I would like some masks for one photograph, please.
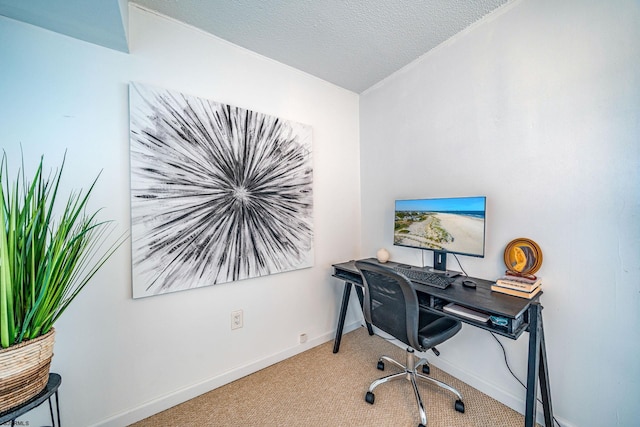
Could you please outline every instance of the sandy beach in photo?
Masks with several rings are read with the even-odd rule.
[[[395,244],[415,246],[417,244],[426,248],[440,249],[444,249],[457,252],[479,254],[483,253],[483,249],[482,245],[484,230],[484,219],[470,216],[448,213],[433,213],[425,221],[415,222],[408,226],[409,233],[404,234],[395,232]],[[443,230],[445,235],[452,237],[454,241],[436,241],[430,240],[434,237],[433,228],[435,224],[439,224],[439,229]]]

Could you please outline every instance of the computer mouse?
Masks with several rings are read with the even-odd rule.
[[[473,280],[469,279],[465,279],[461,282],[464,287],[471,288],[476,288],[477,284]]]

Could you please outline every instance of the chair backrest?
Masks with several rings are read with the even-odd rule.
[[[410,281],[404,276],[397,273],[390,268],[369,261],[356,261],[355,264],[362,276],[365,287],[365,294],[363,308],[364,315],[367,322],[388,333],[399,340],[417,350],[422,350],[418,340],[419,306],[417,295]]]

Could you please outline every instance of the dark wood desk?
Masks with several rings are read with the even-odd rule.
[[[553,418],[542,317],[542,307],[539,302],[542,292],[530,300],[494,292],[490,288],[493,281],[473,278],[477,285],[476,289],[462,287],[461,278],[445,289],[441,289],[415,283],[421,307],[444,316],[455,318],[463,322],[516,340],[527,330],[529,334],[529,341],[525,423],[525,427],[535,427],[538,379],[540,386],[546,426],[553,427]],[[355,260],[333,265],[334,272],[333,276],[345,282],[342,302],[334,344],[333,352],[338,353],[352,285],[356,285],[356,289],[361,305],[363,301],[363,283],[361,275],[355,266]],[[443,307],[451,302],[507,320],[506,326],[499,326],[491,322],[483,323],[443,311]],[[398,264],[391,261],[383,265],[391,267]],[[371,325],[367,324],[369,335],[373,334]],[[378,263],[372,258],[367,260]]]

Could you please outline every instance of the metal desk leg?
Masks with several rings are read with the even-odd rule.
[[[352,283],[345,281],[343,296],[336,334],[334,342],[333,353],[337,353],[339,351],[340,343],[343,331],[345,319],[349,301]]]
[[[529,309],[529,340],[528,363],[526,403],[525,416],[525,427],[535,427],[537,398],[537,384],[540,360],[540,349],[541,335],[540,308],[540,304],[532,304]]]
[[[553,427],[553,416],[550,391],[546,350],[544,338],[544,333],[541,309],[541,304],[531,304],[529,311],[529,343],[528,364],[526,405],[525,416],[525,427],[534,427],[536,419],[537,391],[537,385],[539,380],[545,420],[545,424],[549,427]]]
[[[539,320],[540,326],[540,356],[539,377],[545,422],[545,426],[553,426],[553,415],[550,390],[548,371],[546,351],[544,335],[544,329],[542,323],[542,317],[540,312]]]
[[[356,292],[358,296],[360,304],[364,311],[364,295],[363,290],[360,286],[356,286]],[[373,329],[371,324],[365,320],[368,332],[370,336],[374,335]]]

